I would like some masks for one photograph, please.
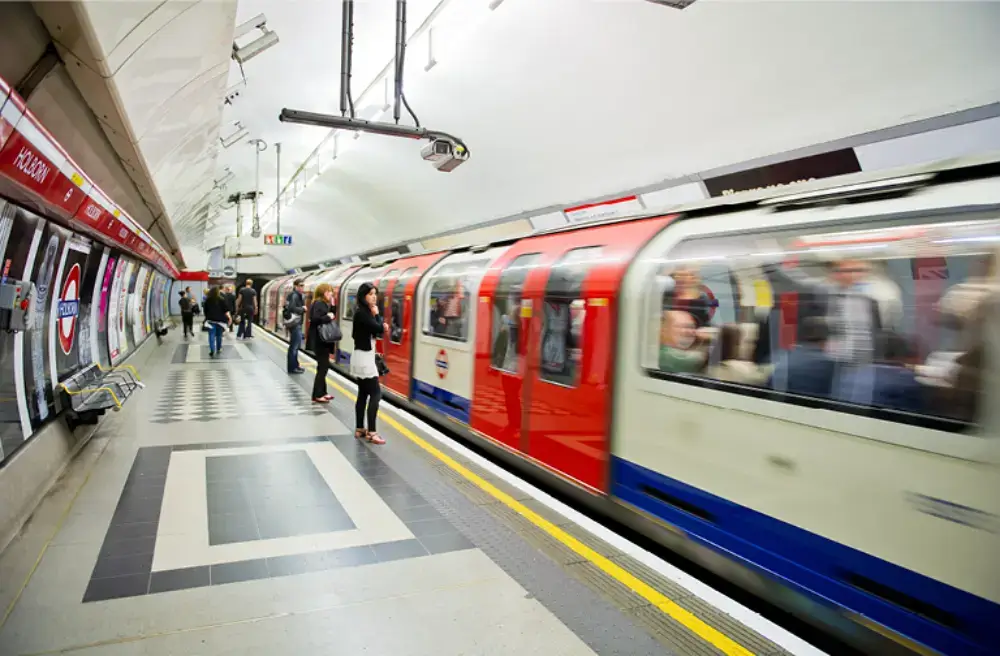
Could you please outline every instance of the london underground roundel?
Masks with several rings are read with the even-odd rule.
[[[79,310],[79,299],[81,280],[81,268],[79,264],[74,264],[71,268],[64,281],[59,299],[57,320],[58,328],[58,337],[61,348],[64,354],[68,355],[73,347]]]

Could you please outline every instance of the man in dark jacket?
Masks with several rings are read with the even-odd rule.
[[[258,303],[257,294],[254,288],[252,279],[247,279],[244,288],[240,289],[237,295],[238,312],[240,317],[240,324],[237,330],[237,339],[251,339],[253,321],[258,313]]]
[[[187,339],[189,335],[194,336],[193,329],[194,307],[195,304],[193,299],[189,297],[185,291],[179,291],[179,308],[182,316],[183,332],[184,339]]]
[[[230,314],[231,319],[229,323],[229,332],[233,332],[236,321],[235,318],[237,316],[236,307],[237,298],[232,285],[226,285],[222,296],[226,306]]]
[[[304,284],[302,279],[296,279],[293,284],[293,289],[288,295],[285,301],[285,305],[282,315],[284,325],[288,333],[287,370],[289,374],[299,374],[305,372],[298,362],[298,352],[302,344],[303,336],[303,322],[305,310],[303,293]]]

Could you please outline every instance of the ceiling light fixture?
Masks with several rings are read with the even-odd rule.
[[[248,129],[243,126],[241,122],[236,122],[236,131],[231,134],[227,137],[220,138],[220,141],[223,147],[227,149],[246,138],[250,134]]]
[[[267,29],[265,14],[260,14],[252,19],[238,26],[234,32],[234,39],[232,49],[232,58],[241,65],[278,43],[279,39],[276,33]],[[260,30],[263,34],[241,48],[236,41],[256,29]]]

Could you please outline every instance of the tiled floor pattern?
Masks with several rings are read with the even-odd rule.
[[[311,377],[285,377],[282,352],[260,340],[241,343],[255,358],[201,363],[188,343],[180,359],[169,340],[151,363],[157,373],[149,377],[148,401],[187,400],[194,424],[151,424],[146,400],[106,423],[113,435],[74,508],[0,635],[1,654],[71,653],[158,656],[178,654],[434,654],[690,654],[715,653],[709,645],[593,572],[587,574],[579,557],[538,541],[538,529],[419,449],[388,426],[380,426],[389,444],[378,448],[354,440],[340,422],[353,422],[353,404],[338,392],[329,415],[245,415],[221,417],[216,407],[202,413],[188,387],[212,380],[218,389],[253,386],[241,396],[267,402],[265,390],[289,381],[307,402]],[[604,554],[609,550],[521,492],[456,455],[459,462]],[[765,656],[780,653],[772,644],[752,643],[753,652]],[[229,398],[223,412],[253,408],[239,399]],[[705,616],[709,623],[728,630],[727,617]],[[685,608],[685,591],[665,589]],[[209,371],[230,371],[230,381],[213,378]]]
[[[227,336],[224,341],[220,352],[213,357],[210,356],[210,350],[205,339],[177,345],[174,349],[173,356],[171,360],[171,364],[196,364],[218,362],[231,362],[235,363],[256,361],[257,357],[250,346],[251,342],[237,342]]]
[[[159,396],[158,403],[151,418],[152,423],[168,423],[186,421],[212,421],[265,415],[271,417],[285,415],[324,415],[326,409],[311,402],[308,394],[286,376],[279,376],[271,366],[255,366],[251,368],[238,367],[198,368],[177,367],[169,372],[164,390]]]
[[[89,602],[322,570],[391,561],[472,548],[473,544],[379,458],[378,454],[349,435],[285,441],[290,450],[205,457],[207,495],[201,501],[205,506],[209,547],[242,543],[246,553],[273,553],[281,539],[330,534],[355,529],[355,522],[303,448],[316,444],[332,445],[408,530],[409,538],[325,550],[318,541],[297,541],[302,552],[249,558],[230,562],[217,562],[157,571],[153,558],[158,548],[172,548],[176,530],[164,535],[160,528],[172,458],[189,451],[219,452],[274,448],[274,441],[231,443],[220,449],[218,443],[139,448],[83,599]],[[186,503],[183,522],[199,516],[195,509]],[[370,505],[361,512],[372,514]]]

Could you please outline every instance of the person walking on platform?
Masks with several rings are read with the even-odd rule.
[[[311,305],[309,313],[310,319],[310,343],[313,344],[317,365],[312,394],[312,400],[316,403],[327,403],[334,398],[327,391],[326,378],[332,353],[339,338],[339,327],[335,322],[336,318],[333,288],[327,283],[321,283],[316,288],[314,292],[315,301]]]
[[[236,308],[237,298],[233,286],[227,284],[225,287],[222,295],[231,317],[235,318],[237,315]],[[230,333],[234,331],[235,320],[231,320],[228,327]]]
[[[293,282],[293,289],[287,296],[283,313],[284,325],[288,333],[287,370],[288,374],[300,374],[304,372],[298,361],[298,352],[302,344],[303,336],[302,328],[305,310],[304,303],[304,298],[302,293],[304,286],[303,280],[298,279]]]
[[[208,328],[209,350],[210,357],[214,358],[217,354],[221,354],[223,334],[226,326],[230,323],[231,317],[225,302],[217,286],[213,286],[208,293],[204,305],[204,317]]]
[[[193,327],[194,313],[193,309],[195,304],[193,299],[188,296],[184,290],[178,292],[180,297],[179,302],[179,306],[182,318],[183,332],[184,339],[187,339],[189,335],[194,336]]]
[[[237,332],[237,339],[251,339],[253,320],[258,311],[258,303],[257,294],[253,287],[253,283],[252,279],[247,279],[244,287],[239,291],[238,300],[240,323]]]
[[[376,433],[376,422],[381,395],[379,378],[382,373],[377,360],[378,356],[375,351],[375,340],[379,339],[390,329],[379,313],[377,288],[369,283],[362,283],[357,294],[357,307],[355,311],[352,332],[354,347],[350,366],[351,374],[358,379],[358,393],[355,407],[356,425],[355,437],[376,444],[385,444],[385,440]],[[367,413],[367,429],[364,427]]]

